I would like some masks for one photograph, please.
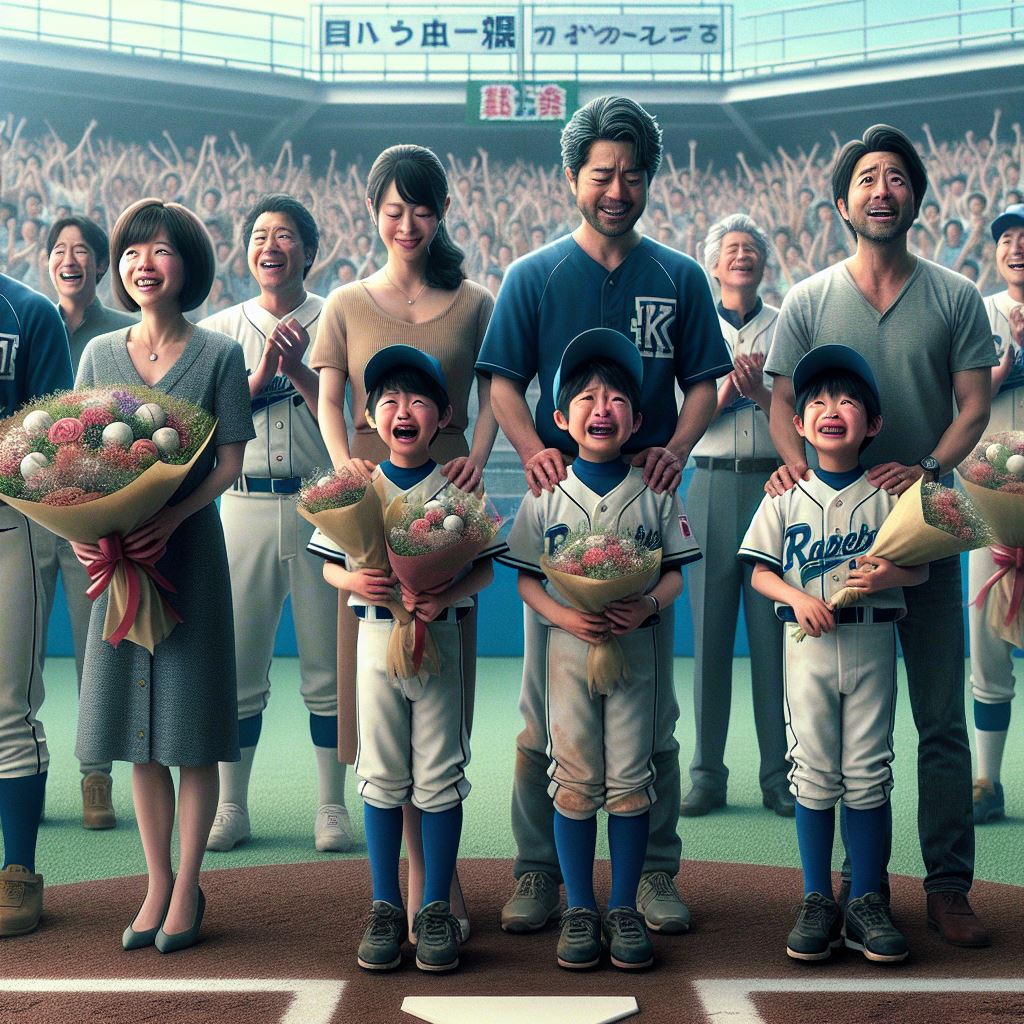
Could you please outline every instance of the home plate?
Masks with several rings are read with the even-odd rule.
[[[444,996],[440,997],[405,997],[402,1006],[402,1011],[429,1024],[479,1024],[482,1020],[492,1024],[612,1024],[637,1014],[640,1010],[634,997],[458,997]]]

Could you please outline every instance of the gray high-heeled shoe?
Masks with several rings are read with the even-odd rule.
[[[155,939],[162,926],[168,908],[165,907],[164,913],[161,917],[160,924],[153,928],[142,930],[135,930],[131,924],[124,930],[122,937],[122,946],[125,951],[130,951],[154,945]]]
[[[190,947],[197,942],[205,910],[206,902],[202,889],[198,886],[198,896],[195,917],[191,927],[182,932],[169,934],[164,931],[162,924],[156,934],[154,940],[154,945],[160,953],[170,953]]]

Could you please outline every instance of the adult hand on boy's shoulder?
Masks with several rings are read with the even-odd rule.
[[[820,599],[806,594],[793,595],[791,606],[801,627],[808,636],[818,637],[825,633],[831,632],[835,624],[833,613],[829,605]]]
[[[635,455],[630,464],[635,467],[642,467],[644,483],[656,494],[675,490],[681,480],[683,465],[683,461],[668,448],[654,446],[646,449]]]
[[[870,484],[885,490],[891,495],[899,496],[923,476],[924,470],[919,466],[907,466],[897,462],[890,462],[874,466],[867,472],[867,479]]]
[[[784,464],[774,471],[765,483],[764,490],[770,497],[779,497],[794,487],[800,482],[809,478],[809,469],[806,463]]]
[[[552,491],[557,484],[566,478],[565,458],[562,452],[554,448],[544,448],[533,455],[524,464],[524,470],[527,484],[532,494],[537,498],[543,490]]]

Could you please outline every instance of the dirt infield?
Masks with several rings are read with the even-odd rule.
[[[972,900],[993,931],[994,946],[987,950],[956,950],[926,931],[920,881],[898,877],[893,884],[895,915],[911,944],[912,960],[897,968],[870,965],[858,954],[843,950],[827,964],[799,965],[785,957],[785,939],[800,896],[798,871],[687,861],[681,875],[683,891],[695,914],[695,929],[685,937],[656,937],[657,967],[638,976],[606,968],[580,975],[559,970],[554,961],[555,930],[518,938],[503,934],[497,924],[498,912],[511,884],[508,862],[471,859],[460,866],[473,921],[473,936],[463,950],[461,970],[450,976],[428,976],[416,970],[410,956],[393,975],[371,976],[355,967],[355,951],[368,905],[369,877],[365,860],[206,872],[203,881],[209,904],[200,946],[166,957],[151,949],[124,953],[118,938],[142,899],[143,879],[127,878],[48,889],[44,921],[36,934],[0,943],[0,1020],[38,1024],[134,1024],[150,1020],[170,1024],[312,1022],[339,1024],[413,1024],[399,1007],[407,995],[633,995],[644,1023],[727,1019],[733,1024],[811,1024],[899,1020],[903,1024],[951,1024],[1024,1020],[1024,892],[1017,888],[979,882]]]

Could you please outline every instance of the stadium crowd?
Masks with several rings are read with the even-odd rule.
[[[200,213],[214,240],[218,264],[214,287],[200,314],[212,313],[249,297],[251,282],[237,231],[245,212],[264,191],[287,191],[311,209],[322,232],[320,250],[306,284],[324,295],[337,285],[375,273],[382,264],[381,245],[362,201],[367,168],[353,162],[343,166],[332,148],[326,170],[317,174],[312,154],[297,154],[286,140],[272,165],[257,163],[251,145],[230,132],[227,143],[209,134],[198,146],[180,144],[165,130],[158,139],[128,142],[99,134],[93,119],[73,145],[54,130],[8,113],[0,125],[0,269],[55,299],[47,274],[46,234],[50,223],[70,213],[86,213],[109,232],[120,210],[146,194],[176,200]],[[702,244],[709,225],[737,209],[746,212],[770,233],[774,246],[762,287],[763,300],[777,306],[792,284],[850,255],[851,237],[838,218],[829,189],[829,172],[840,140],[833,134],[832,145],[789,154],[780,147],[772,160],[757,162],[740,151],[732,168],[699,161],[697,141],[690,140],[685,158],[669,153],[651,188],[644,229],[654,238],[703,260]],[[994,246],[986,227],[995,211],[1023,200],[1020,176],[1024,145],[1019,122],[1000,135],[1001,112],[997,109],[987,135],[938,140],[924,123],[917,141],[933,184],[908,239],[911,251],[965,274],[986,294],[1000,288],[994,269]],[[506,268],[515,259],[572,229],[578,220],[560,168],[521,160],[497,164],[482,147],[468,159],[447,154],[452,191],[451,235],[467,254],[467,274],[496,293]],[[100,298],[109,303],[109,276],[101,283]]]

